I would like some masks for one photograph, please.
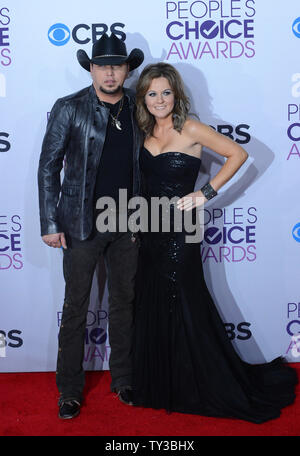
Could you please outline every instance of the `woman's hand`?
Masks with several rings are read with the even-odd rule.
[[[177,201],[177,208],[180,210],[184,210],[189,211],[197,207],[199,207],[203,205],[207,200],[201,191],[196,191],[184,196]]]

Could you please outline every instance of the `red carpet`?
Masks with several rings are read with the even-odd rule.
[[[282,410],[280,418],[258,425],[238,420],[226,419],[217,419],[176,413],[168,414],[164,411],[157,411],[126,406],[120,402],[110,390],[110,376],[108,372],[87,372],[86,379],[85,402],[82,407],[79,417],[72,420],[61,421],[57,418],[57,393],[54,373],[0,373],[0,415],[0,436],[175,436],[300,436],[300,409],[299,384],[296,391],[297,397],[294,404]],[[300,372],[300,365],[294,364],[293,366]]]

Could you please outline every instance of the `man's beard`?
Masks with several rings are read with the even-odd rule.
[[[109,95],[113,95],[121,92],[122,91],[122,87],[119,85],[117,88],[109,90],[110,89],[106,89],[101,86],[99,86],[99,90],[105,94]]]

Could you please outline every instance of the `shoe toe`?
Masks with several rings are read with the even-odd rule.
[[[64,419],[69,419],[74,418],[79,415],[80,411],[80,403],[76,401],[72,400],[73,401],[66,401],[61,403],[59,410],[59,418]]]
[[[121,402],[127,405],[133,405],[132,395],[132,391],[128,389],[124,390],[122,390],[118,391],[118,397]]]

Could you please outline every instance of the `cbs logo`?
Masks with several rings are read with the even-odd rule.
[[[71,37],[76,43],[81,45],[86,44],[92,40],[93,43],[98,40],[101,36],[109,30],[120,38],[124,41],[126,38],[126,34],[118,28],[124,28],[125,24],[116,22],[112,24],[109,29],[108,24],[101,23],[91,24],[91,26],[84,24],[79,24],[75,26],[72,30],[66,25],[62,23],[57,23],[51,26],[48,31],[48,38],[51,43],[56,46],[62,46],[68,43]]]
[[[300,17],[299,17],[295,19],[292,26],[292,30],[294,34],[297,38],[300,38]]]
[[[220,133],[231,138],[231,139],[235,141],[239,144],[246,144],[250,142],[251,138],[250,134],[246,131],[243,130],[249,130],[250,126],[246,124],[240,124],[235,127],[235,128],[230,125],[218,125],[215,127],[211,125],[210,126],[214,129],[218,131]]]
[[[12,329],[6,333],[4,330],[0,330],[0,347],[2,348],[8,346],[14,348],[18,348],[22,346],[23,344],[23,340],[21,337],[17,337],[22,334],[22,331],[16,329]]]
[[[236,338],[240,340],[247,340],[251,338],[252,334],[249,328],[252,324],[248,322],[241,322],[235,326],[234,323],[225,323],[224,326],[228,336],[230,340],[234,340]]]
[[[294,239],[298,242],[300,242],[300,223],[298,223],[293,227],[292,231],[292,235]]]
[[[6,152],[10,149],[11,145],[9,141],[2,139],[1,138],[2,137],[8,138],[9,136],[9,134],[5,132],[0,132],[0,149],[0,153],[2,152]]]

